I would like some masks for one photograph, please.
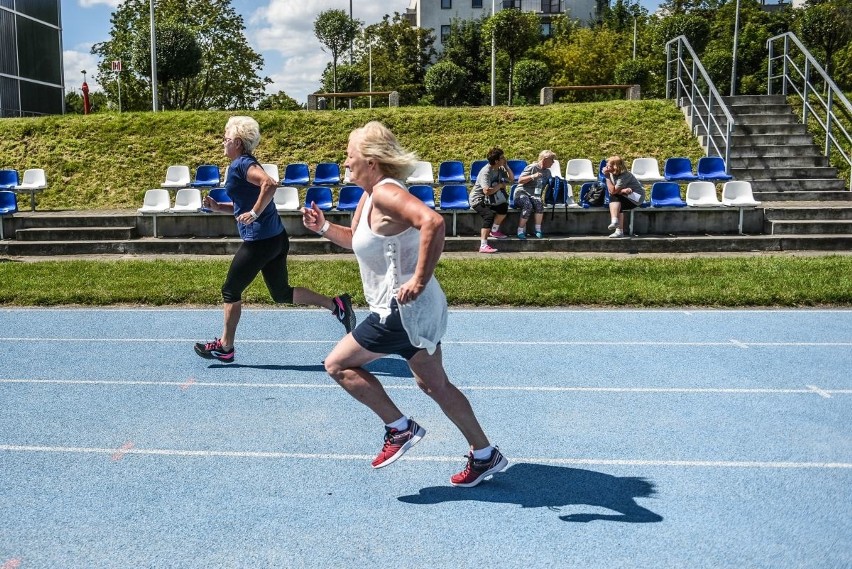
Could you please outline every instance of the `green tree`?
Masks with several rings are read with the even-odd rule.
[[[441,61],[430,67],[426,73],[425,82],[426,91],[436,103],[446,106],[452,105],[457,103],[463,90],[467,80],[467,76],[464,69],[450,61]]]
[[[373,90],[399,91],[401,104],[417,104],[425,94],[424,80],[427,67],[435,57],[434,43],[435,37],[432,30],[414,27],[402,14],[396,13],[392,16],[385,15],[381,22],[366,27],[356,42],[357,64],[364,78],[369,78],[369,59],[372,54],[372,66]]]
[[[551,83],[555,85],[591,85],[610,84],[614,82],[614,72],[620,63],[629,59],[632,48],[631,43],[626,41],[624,35],[603,26],[596,29],[582,28],[573,33],[569,42],[561,42],[548,46],[543,55],[553,74]],[[594,98],[611,97],[612,93],[600,92],[592,92],[590,96]],[[568,99],[577,99],[579,95],[571,94]]]
[[[852,3],[848,0],[833,0],[829,2],[813,2],[804,9],[800,19],[800,26],[801,38],[806,45],[818,48],[824,55],[824,68],[827,74],[831,75],[833,68],[833,57],[846,46],[852,38]]]
[[[263,64],[263,58],[249,46],[244,34],[245,28],[243,18],[235,13],[229,0],[157,0],[155,16],[157,28],[166,23],[181,23],[191,30],[202,53],[201,70],[197,75],[179,80],[186,109],[241,109],[253,107],[264,94],[264,87],[272,80],[258,76]],[[124,69],[121,74],[121,96],[123,110],[145,110],[151,108],[150,82],[142,71],[132,64],[135,38],[150,33],[150,0],[124,0],[111,15],[110,40],[93,45],[92,53],[100,57],[97,78],[111,101],[118,102],[116,76],[111,70],[111,61],[122,60]]]
[[[258,109],[263,110],[299,110],[303,108],[297,101],[288,95],[282,90],[275,94],[264,97],[258,105]]]
[[[483,36],[489,38],[494,35],[496,47],[508,55],[509,64],[508,81],[509,85],[508,104],[512,105],[512,86],[515,63],[530,49],[541,41],[539,16],[533,12],[525,12],[514,9],[505,9],[487,18],[483,27]]]
[[[190,80],[194,78],[201,72],[203,53],[194,33],[188,26],[175,22],[164,22],[156,26],[157,46],[157,77],[160,88],[159,96],[164,108],[173,109],[188,109],[190,91],[186,88],[191,84]],[[141,74],[150,79],[151,75],[150,40],[150,32],[138,33],[134,41],[131,62],[133,68],[140,70]]]
[[[483,93],[490,91],[490,80],[491,38],[483,36],[483,25],[486,17],[475,20],[452,19],[451,24],[451,31],[443,46],[443,51],[439,57],[439,62],[444,61],[452,62],[464,71],[466,78],[466,85],[458,100],[459,104],[479,105],[484,103]]]
[[[525,59],[518,62],[515,67],[514,80],[516,93],[522,97],[526,102],[537,104],[539,100],[539,95],[541,88],[547,86],[550,79],[550,71],[547,65],[543,62],[536,60]]]
[[[338,92],[338,79],[337,75],[339,58],[344,51],[350,48],[362,25],[360,21],[351,19],[345,11],[340,9],[333,9],[320,12],[314,23],[314,33],[317,38],[330,54],[332,58],[331,67],[332,75],[331,92]]]

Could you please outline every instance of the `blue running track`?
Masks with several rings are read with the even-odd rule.
[[[432,401],[416,388],[404,360],[389,356],[370,365],[403,410],[428,429],[425,439],[394,465],[375,471],[368,464],[383,443],[381,422],[328,378],[320,364],[343,330],[326,311],[287,309],[245,310],[233,365],[197,358],[191,343],[210,339],[221,330],[221,310],[206,309],[0,309],[3,362],[0,381],[0,569],[61,568],[445,568],[851,568],[852,555],[852,310],[452,310],[444,345],[445,363],[452,380],[468,395],[487,434],[509,459],[510,468],[474,489],[454,488],[447,479],[464,465],[465,441]]]

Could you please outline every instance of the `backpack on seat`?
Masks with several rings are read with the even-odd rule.
[[[601,182],[594,182],[585,195],[586,202],[591,206],[603,206],[605,203],[605,197],[607,190],[605,183]]]

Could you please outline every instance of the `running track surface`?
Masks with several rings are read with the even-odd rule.
[[[509,469],[472,490],[449,486],[448,477],[464,465],[465,441],[430,399],[416,388],[403,360],[389,356],[370,365],[403,410],[428,429],[425,439],[394,465],[374,472],[368,463],[381,445],[380,421],[326,377],[321,362],[343,330],[324,310],[246,309],[239,329],[236,361],[232,366],[197,358],[191,343],[213,337],[221,328],[220,310],[156,309],[0,309],[0,344],[5,354],[0,383],[0,568],[262,567],[483,567],[850,568],[852,557],[852,310],[703,311],[567,310],[452,310],[443,348],[447,372],[470,399],[487,433],[510,459]]]

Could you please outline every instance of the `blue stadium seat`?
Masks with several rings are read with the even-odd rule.
[[[598,173],[598,179],[599,181],[603,181],[605,180],[605,176],[603,172],[603,170],[607,163],[607,159],[602,159],[599,164]]]
[[[452,160],[450,161],[444,161],[439,164],[438,175],[438,184],[464,184],[466,181],[465,170],[463,162]]]
[[[12,191],[0,191],[0,240],[4,239],[5,237],[3,233],[3,224],[2,215],[11,214],[18,212],[16,194]]]
[[[335,163],[322,162],[317,164],[313,183],[316,185],[338,185],[340,182],[340,170],[338,165]]]
[[[326,186],[312,186],[307,189],[305,201],[305,207],[310,208],[312,202],[316,203],[318,208],[324,211],[330,211],[333,207],[333,201],[331,189]]]
[[[507,160],[507,164],[513,174],[515,181],[517,181],[519,177],[527,165],[527,161],[520,159],[510,159],[512,160]]]
[[[219,203],[233,203],[233,201],[227,193],[225,188],[213,188],[208,192],[208,196],[214,200]],[[202,211],[206,212],[210,212],[209,208],[201,207]]]
[[[416,197],[423,201],[426,205],[432,209],[436,208],[433,186],[419,184],[417,185],[413,185],[409,187],[409,192]]]
[[[488,160],[476,160],[471,163],[470,170],[470,183],[475,183],[477,177],[480,171],[484,166],[488,164]]]
[[[357,207],[364,191],[360,186],[354,185],[347,185],[340,188],[337,209],[341,211],[354,211]]]
[[[699,158],[697,169],[697,176],[701,181],[723,182],[732,180],[733,176],[729,175],[726,171],[726,166],[724,161],[721,157],[713,156]]]
[[[19,176],[17,171],[13,169],[2,169],[0,172],[0,189],[11,190],[15,188],[19,183]]]
[[[665,162],[664,169],[664,176],[667,181],[674,182],[687,182],[698,181],[698,177],[693,173],[691,159],[683,157],[668,158]]]
[[[220,184],[220,172],[217,165],[200,165],[196,170],[195,179],[190,185],[196,188],[207,188],[218,187]]]
[[[282,186],[291,186],[298,185],[305,186],[309,184],[310,177],[308,165],[305,163],[291,163],[286,166],[285,170],[284,179],[280,181]]]
[[[685,207],[686,203],[681,197],[679,184],[672,182],[657,182],[653,184],[651,191],[651,207]]]
[[[441,188],[440,203],[440,210],[446,210],[453,211],[453,221],[452,234],[454,237],[457,233],[456,229],[457,213],[460,210],[466,210],[470,209],[469,196],[466,185],[447,185]]]

